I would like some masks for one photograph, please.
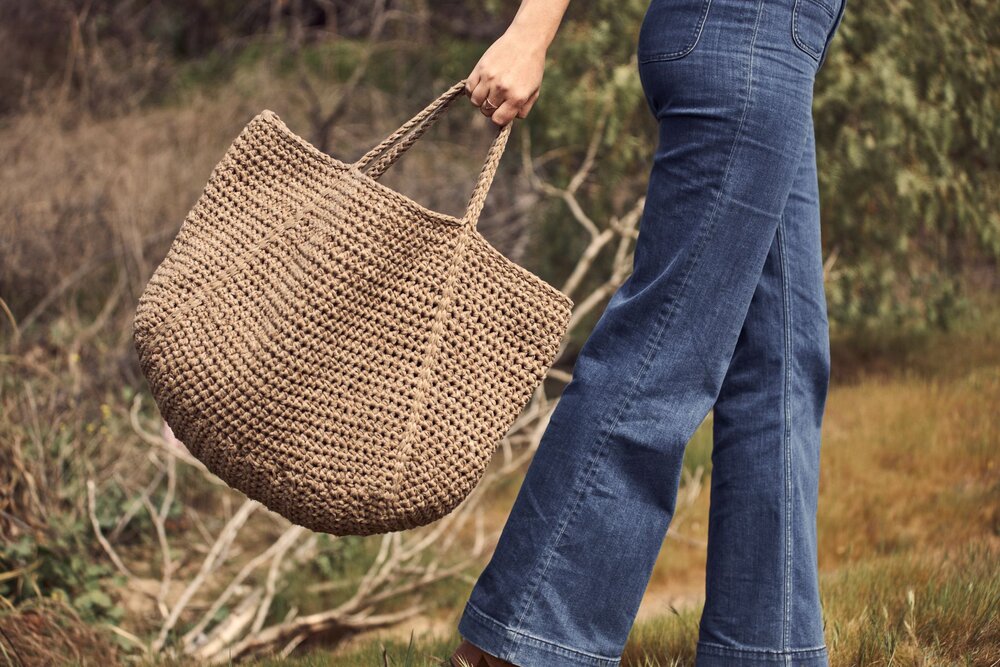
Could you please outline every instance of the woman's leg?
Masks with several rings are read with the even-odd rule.
[[[674,509],[685,445],[718,396],[811,131],[812,86],[818,60],[795,45],[791,30],[794,0],[653,0],[640,40],[642,84],[660,129],[631,275],[613,296],[586,343],[528,470],[494,554],[474,587],[458,626],[461,635],[489,653],[521,666],[617,665]],[[695,33],[698,41],[690,50],[685,43]]]
[[[829,377],[829,339],[821,253],[819,208],[814,136],[810,130],[795,181],[754,294],[714,410],[711,492],[706,599],[700,627],[698,666],[730,665],[734,658],[758,658],[762,665],[782,654],[794,656],[796,665],[826,665],[828,661],[824,638],[817,576],[816,519],[821,424]]]

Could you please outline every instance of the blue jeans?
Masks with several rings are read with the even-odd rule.
[[[828,665],[817,574],[816,521],[821,423],[829,380],[829,332],[824,291],[812,101],[814,80],[844,12],[844,0],[652,0],[638,35],[639,75],[659,133],[630,277],[615,292],[585,344],[524,479],[492,557],[474,587],[458,624],[459,634],[489,653],[523,667],[617,666],[674,511],[686,444],[710,409],[714,409],[711,492],[705,604],[700,623],[696,665]]]

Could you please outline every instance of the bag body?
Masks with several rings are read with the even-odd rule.
[[[478,484],[495,449],[550,368],[567,329],[573,302],[558,290],[501,254],[480,235],[475,225],[513,124],[499,128],[462,219],[431,211],[376,180],[465,90],[461,80],[354,164],[342,163],[295,134],[273,113],[266,110],[251,120],[226,152],[139,299],[134,320],[134,341],[140,364],[162,416],[189,451],[225,482],[300,526],[337,535],[379,534],[428,524],[451,511]]]

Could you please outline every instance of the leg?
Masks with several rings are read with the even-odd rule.
[[[795,657],[795,665],[828,665],[819,599],[815,524],[818,486],[820,427],[829,380],[829,340],[821,254],[819,208],[814,137],[810,131],[795,181],[754,294],[715,408],[706,601],[701,621],[698,666],[730,665],[733,658],[758,658],[761,664],[776,664],[782,655]]]
[[[613,296],[585,345],[523,482],[493,556],[475,586],[457,628],[462,636],[491,654],[521,666],[617,665],[674,509],[684,447],[717,397],[792,186],[809,131],[816,61],[794,46],[789,28],[794,0],[713,0],[696,47],[681,58],[645,61],[639,68],[643,86],[660,130],[631,276]],[[668,3],[653,2],[659,12],[677,5],[706,6],[703,0]]]

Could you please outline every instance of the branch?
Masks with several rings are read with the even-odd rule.
[[[90,521],[98,541],[117,569],[124,575],[130,579],[134,579],[134,576],[121,559],[102,533],[96,514],[96,487],[93,479],[88,479],[86,483],[87,489],[88,510]]]

